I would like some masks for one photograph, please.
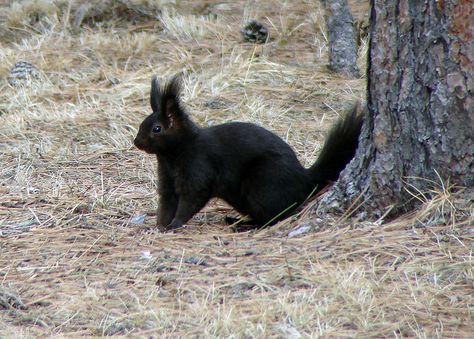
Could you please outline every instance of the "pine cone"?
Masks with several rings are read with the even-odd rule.
[[[28,62],[23,61],[19,61],[12,67],[10,71],[10,75],[8,78],[8,82],[13,86],[17,86],[32,79],[39,79],[39,71],[35,66]]]
[[[268,37],[268,29],[260,23],[255,20],[252,20],[241,29],[240,32],[242,33],[244,40],[251,42],[258,43],[264,43],[267,41]]]

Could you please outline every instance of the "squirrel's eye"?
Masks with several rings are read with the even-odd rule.
[[[162,129],[163,128],[159,125],[155,125],[152,130],[154,134],[155,133],[160,133]]]

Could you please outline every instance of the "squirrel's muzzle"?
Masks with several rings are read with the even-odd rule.
[[[134,144],[137,148],[141,150],[146,151],[146,148],[144,140],[142,138],[136,137],[134,140]]]

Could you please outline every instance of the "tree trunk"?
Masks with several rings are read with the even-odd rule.
[[[350,206],[362,204],[361,208],[368,212],[379,216],[389,212],[393,214],[412,209],[418,201],[408,191],[417,194],[421,192],[428,196],[431,189],[447,183],[472,188],[474,184],[474,9],[472,0],[434,0],[420,1],[398,0],[387,1],[371,0],[371,39],[368,58],[367,113],[357,153],[329,194],[322,199],[323,209],[344,211]]]
[[[327,29],[329,37],[329,65],[330,69],[351,76],[359,76],[359,71],[357,65],[357,48],[354,30],[353,18],[349,10],[347,0],[322,0],[325,10],[325,16]]]

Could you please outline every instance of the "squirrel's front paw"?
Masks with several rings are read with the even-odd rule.
[[[161,232],[166,232],[168,230],[167,226],[163,226],[163,225],[157,223],[156,226],[157,229]]]
[[[181,223],[176,222],[172,222],[166,226],[160,225],[162,224],[157,224],[156,226],[159,230],[161,232],[169,232],[179,228],[183,226]]]
[[[169,231],[179,228],[181,228],[183,226],[182,222],[179,221],[175,219],[165,228]]]

